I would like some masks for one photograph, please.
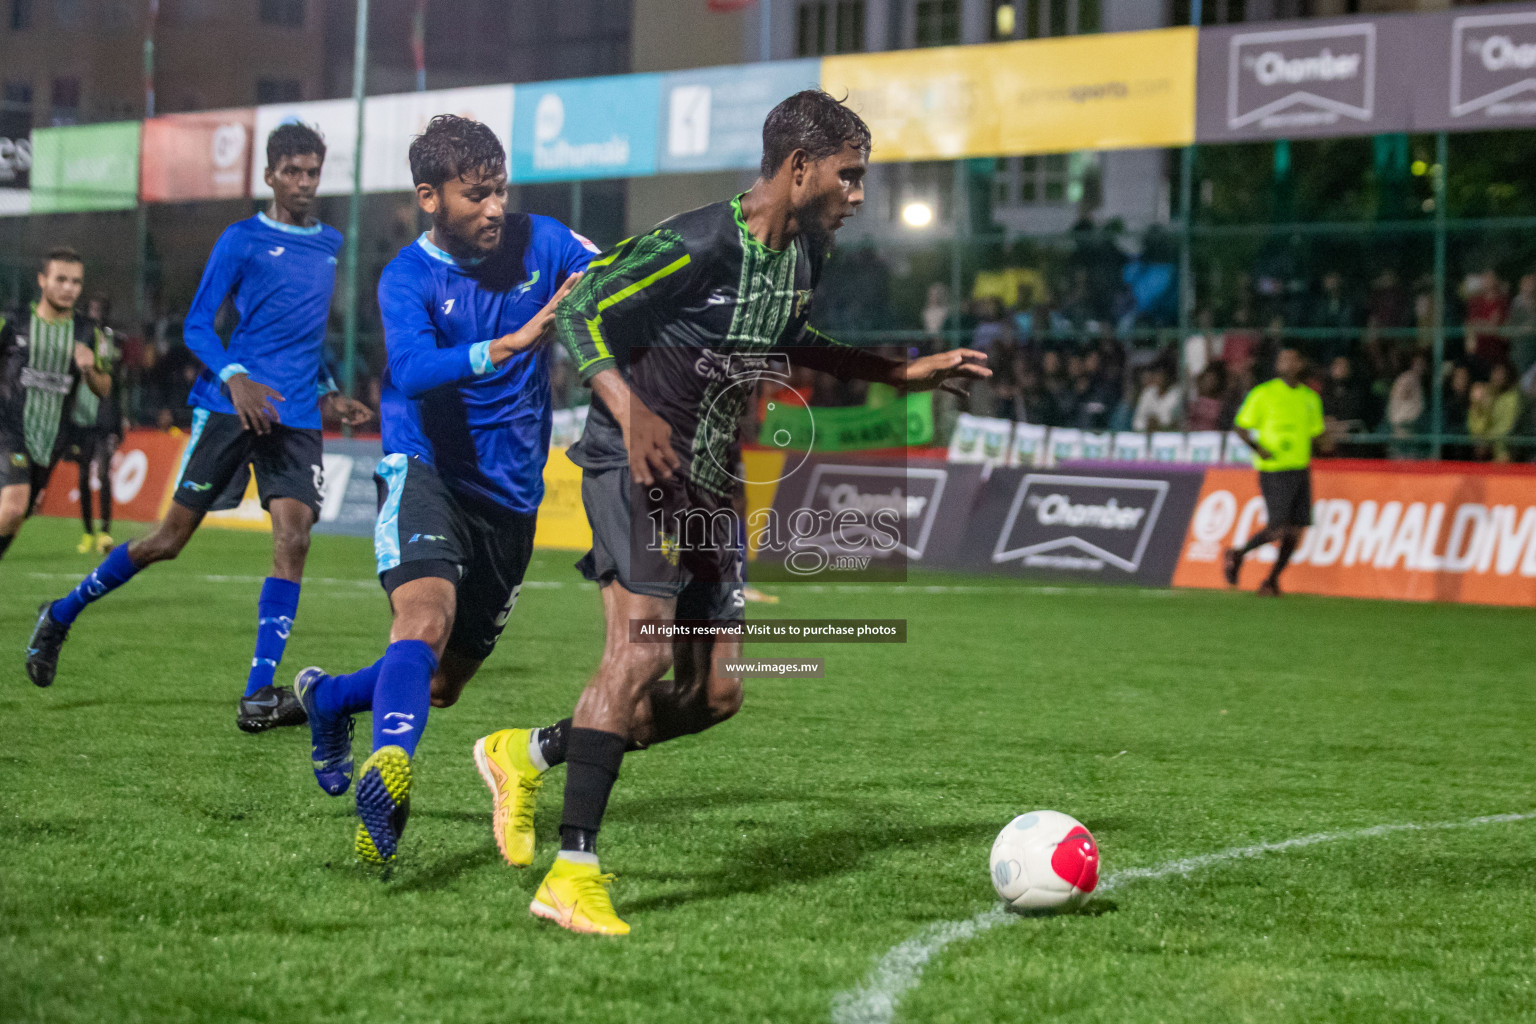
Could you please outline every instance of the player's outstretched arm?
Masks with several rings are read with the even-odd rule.
[[[568,276],[551,299],[523,327],[492,342],[489,352],[492,363],[498,366],[512,355],[536,345],[543,341],[553,326],[556,311],[561,304],[568,297],[584,275],[579,272]]]
[[[973,379],[983,379],[993,375],[985,365],[987,354],[971,349],[957,349],[907,362],[888,358],[877,353],[844,344],[807,325],[796,343],[780,345],[777,350],[789,356],[793,362],[811,369],[827,372],[845,380],[854,379],[887,384],[901,391],[923,391],[941,388],[963,397],[966,393],[962,381]]]

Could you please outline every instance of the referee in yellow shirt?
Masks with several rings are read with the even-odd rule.
[[[1325,432],[1320,395],[1300,382],[1305,360],[1297,349],[1288,346],[1277,353],[1276,377],[1250,390],[1234,420],[1236,430],[1255,452],[1255,464],[1267,510],[1267,527],[1250,538],[1241,549],[1227,549],[1223,569],[1228,585],[1237,586],[1243,559],[1257,547],[1277,541],[1279,557],[1257,592],[1260,596],[1279,596],[1278,579],[1294,554],[1304,530],[1312,524],[1310,469],[1312,440]]]

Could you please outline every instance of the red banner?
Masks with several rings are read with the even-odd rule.
[[[141,197],[148,202],[169,202],[244,197],[251,194],[250,169],[252,165],[250,152],[255,114],[254,109],[233,109],[164,116],[144,121],[141,157]]]
[[[187,438],[184,434],[167,434],[151,430],[134,430],[129,432],[112,460],[113,516],[115,520],[152,523],[161,519],[179,466],[182,450]],[[78,469],[74,462],[61,462],[55,468],[39,505],[38,514],[72,519],[79,516]]]
[[[1536,473],[1517,469],[1481,471],[1478,467],[1425,464],[1408,468],[1383,463],[1319,464],[1313,470],[1314,520],[1282,581],[1286,590],[1320,595],[1525,606],[1536,606]],[[1225,588],[1220,564],[1226,547],[1240,545],[1266,524],[1256,473],[1249,469],[1209,469],[1173,579],[1175,587]],[[1251,589],[1274,562],[1274,546],[1265,546],[1249,557],[1241,583]]]

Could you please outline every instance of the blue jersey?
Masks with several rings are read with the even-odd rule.
[[[490,342],[520,329],[551,299],[566,276],[584,269],[598,250],[588,241],[549,217],[508,215],[502,252],[486,260],[458,262],[423,236],[403,249],[382,273],[378,293],[385,328],[387,363],[380,400],[384,453],[402,453],[429,462],[453,491],[521,513],[534,513],[540,505],[552,423],[548,343],[517,353],[497,368],[490,365]]]
[[[214,247],[185,322],[185,342],[205,365],[190,395],[189,404],[201,409],[231,414],[235,411],[223,384],[238,372],[281,393],[285,401],[274,404],[280,421],[289,427],[319,429],[322,424],[317,397],[330,387],[330,373],[324,368],[323,349],[342,234],[323,223],[303,228],[279,223],[262,213],[227,227]],[[231,292],[240,319],[226,347],[214,329],[215,319],[221,304]]]

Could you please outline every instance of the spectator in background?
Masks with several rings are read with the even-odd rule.
[[[1352,333],[1357,327],[1357,311],[1354,304],[1345,294],[1343,277],[1338,271],[1328,271],[1321,280],[1321,293],[1312,305],[1308,326],[1329,331],[1315,345],[1314,357],[1321,363],[1331,362],[1334,357],[1347,353],[1353,346],[1354,338]]]
[[[1387,408],[1387,422],[1389,431],[1394,437],[1407,438],[1424,431],[1427,424],[1427,403],[1425,384],[1429,359],[1423,351],[1414,351],[1407,367],[1395,378],[1390,391]],[[1407,451],[1400,446],[1393,448],[1395,457],[1406,457]]]
[[[1390,330],[1411,326],[1412,314],[1411,301],[1396,272],[1389,268],[1381,271],[1371,283],[1367,311],[1368,325],[1374,328]]]
[[[1476,458],[1483,461],[1510,462],[1510,452],[1505,440],[1513,431],[1521,410],[1520,395],[1513,383],[1513,377],[1507,364],[1499,363],[1493,367],[1488,381],[1472,385],[1467,423],[1468,433],[1478,440],[1473,451]]]
[[[1496,365],[1508,359],[1510,345],[1502,330],[1509,313],[1510,304],[1507,287],[1492,266],[1477,274],[1469,275],[1461,288],[1466,310],[1464,325],[1467,354],[1482,372],[1488,372]]]
[[[1189,404],[1186,420],[1187,429],[1194,431],[1225,430],[1230,424],[1224,399],[1226,388],[1225,372],[1222,364],[1218,362],[1208,366],[1200,373],[1195,382],[1195,393]]]
[[[1053,350],[1047,350],[1041,357],[1041,385],[1049,397],[1052,410],[1055,418],[1045,424],[1051,426],[1067,426],[1075,411],[1075,402],[1067,372],[1060,354]]]
[[[1107,429],[1111,415],[1118,401],[1118,389],[1102,372],[1101,360],[1097,351],[1092,350],[1070,361],[1076,363],[1077,371],[1072,380],[1074,426],[1081,429],[1098,431]]]
[[[927,292],[926,301],[921,313],[923,329],[935,351],[940,351],[948,347],[944,342],[944,332],[951,315],[952,310],[948,286],[941,282],[931,283]]]
[[[1178,430],[1182,407],[1182,396],[1165,363],[1159,362],[1151,365],[1147,370],[1144,386],[1138,398],[1132,418],[1132,429],[1139,432]]]
[[[1536,363],[1536,273],[1527,273],[1521,277],[1516,295],[1511,301],[1505,324],[1511,357],[1517,377],[1524,374]]]
[[[1457,363],[1452,367],[1444,384],[1442,401],[1444,432],[1454,434],[1468,430],[1468,419],[1471,403],[1471,372],[1465,363]],[[1443,457],[1452,460],[1470,460],[1472,456],[1472,447],[1459,442],[1443,445]]]
[[[1037,425],[1057,425],[1061,422],[1054,398],[1043,385],[1039,370],[1020,354],[1015,353],[1015,373],[1017,380],[1014,397],[1014,412],[1016,420]]]
[[[1321,395],[1328,438],[1363,429],[1366,421],[1368,392],[1356,373],[1348,356],[1338,355],[1330,362],[1327,379],[1324,383]]]
[[[1192,386],[1192,391],[1196,389],[1200,377],[1207,368],[1222,357],[1222,337],[1215,332],[1213,315],[1209,307],[1198,311],[1196,315],[1196,331],[1185,340],[1183,356],[1185,369]]]

